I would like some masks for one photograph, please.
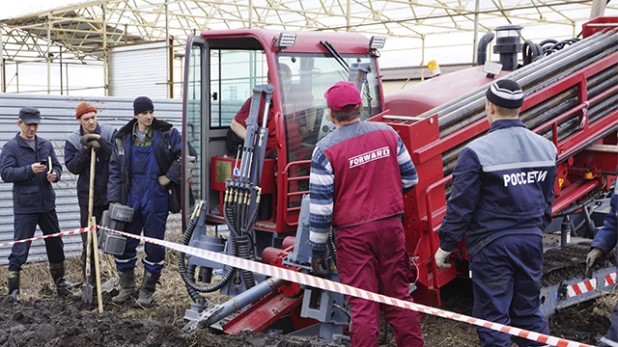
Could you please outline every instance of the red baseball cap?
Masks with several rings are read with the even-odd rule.
[[[355,84],[351,82],[339,81],[325,92],[324,97],[326,98],[327,104],[330,108],[336,111],[351,111],[362,105],[362,101],[360,93]]]

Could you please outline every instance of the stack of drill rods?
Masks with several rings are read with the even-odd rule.
[[[528,129],[533,129],[549,120],[558,116],[574,106],[578,103],[577,92],[577,85],[570,88],[542,103],[522,112],[519,119],[526,124]],[[587,84],[588,94],[588,99],[595,97],[610,87],[618,84],[618,64],[590,78]],[[461,151],[473,138],[459,146],[444,153],[442,159],[445,164],[450,162],[456,159]],[[484,111],[481,116],[485,117]]]
[[[544,65],[534,74],[527,75],[522,78],[514,79],[522,86],[527,96],[554,83],[559,80],[572,74],[576,71],[586,67],[615,52],[618,48],[618,36],[612,32],[612,36],[598,42],[585,49],[578,50],[573,54],[561,61],[557,61],[551,64]],[[464,106],[454,111],[439,118],[441,138],[449,135],[483,118],[485,100],[484,96],[487,86],[481,87],[482,92],[479,98]]]
[[[519,119],[524,123],[528,129],[533,129],[551,119],[563,114],[578,104],[577,87],[574,86],[544,102],[523,112]],[[618,64],[592,77],[588,82],[588,99],[592,99],[609,88],[618,84]],[[461,151],[473,138],[459,146],[444,153],[442,158],[444,165],[444,171],[445,175],[450,174],[455,165],[455,161]],[[596,114],[601,116],[610,111],[618,106],[611,104],[610,95],[603,101],[595,103],[589,111],[590,123],[599,118]],[[567,125],[559,127],[559,138],[560,140],[570,135],[578,128],[578,112],[573,117],[563,120],[559,125]],[[551,129],[541,134],[551,139]]]
[[[609,113],[616,110],[618,103],[618,94],[614,94],[601,102],[592,106],[589,111],[589,124],[592,124]],[[572,135],[579,130],[579,117],[577,114],[558,126],[558,140],[561,141]],[[452,173],[457,163],[456,157],[447,162],[443,162],[444,175],[447,176]],[[539,134],[550,140],[552,137],[552,132],[551,127]],[[457,151],[453,151],[449,154],[449,158],[452,158],[454,152],[457,156],[466,144],[459,146]],[[592,139],[591,142],[595,142]]]
[[[618,108],[618,93],[614,93],[598,103],[593,104],[589,110],[588,109],[589,124],[591,124]],[[578,131],[580,122],[578,113],[577,113],[558,125],[558,140],[561,141]],[[454,150],[448,153],[442,158],[449,159],[449,161],[443,161],[444,176],[449,176],[453,171],[457,162],[457,157],[466,144],[463,144]],[[539,134],[550,140],[552,137],[552,131],[550,127]],[[525,125],[529,128],[534,128],[527,124]],[[618,83],[616,79],[613,84]]]
[[[598,32],[585,40],[582,40],[570,46],[568,49],[564,49],[536,61],[520,69],[513,72],[508,75],[509,78],[516,78],[523,75],[534,73],[539,66],[546,63],[561,59],[572,54],[578,49],[598,41],[608,36],[610,34]],[[447,114],[484,96],[485,88],[480,88],[469,93],[457,98],[450,102],[439,106],[420,115],[419,117],[428,117],[437,114],[439,118]]]

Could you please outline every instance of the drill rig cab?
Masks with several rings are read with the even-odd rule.
[[[277,145],[264,161],[261,183],[262,199],[255,227],[256,237],[255,242],[262,248],[269,246],[280,246],[285,237],[296,230],[300,208],[300,197],[308,191],[308,162],[316,143],[332,129],[323,93],[337,81],[348,80],[350,74],[346,65],[369,67],[365,80],[363,119],[367,119],[383,110],[383,99],[376,58],[369,46],[369,39],[359,34],[305,32],[292,34],[263,30],[248,29],[225,31],[208,31],[190,38],[186,53],[186,59],[183,133],[188,144],[195,150],[197,159],[191,184],[186,184],[183,189],[183,211],[183,225],[187,225],[186,214],[192,210],[193,196],[208,201],[207,222],[224,223],[223,202],[227,180],[239,166],[239,157],[230,155],[226,145],[226,136],[234,117],[252,93],[254,86],[269,83],[275,87],[269,111],[269,144],[275,137]],[[330,52],[325,47],[333,47]]]
[[[183,164],[182,193],[184,244],[287,267],[299,264],[283,264],[288,254],[301,241],[294,238],[299,227],[302,198],[308,191],[310,159],[317,142],[329,133],[333,127],[323,95],[328,88],[342,80],[354,81],[362,92],[363,100],[362,119],[368,119],[381,113],[384,108],[377,57],[384,38],[367,38],[361,34],[306,32],[291,33],[254,29],[207,31],[188,40],[185,59],[183,122]],[[186,315],[188,319],[210,325],[239,307],[224,308],[222,312],[209,312],[199,293],[218,290],[247,305],[275,290],[286,298],[253,307],[271,307],[261,316],[259,328],[244,322],[219,323],[226,333],[242,329],[261,330],[295,310],[293,316],[298,317],[303,299],[299,285],[281,283],[244,271],[225,268],[222,279],[214,279],[212,271],[222,266],[193,256],[185,264],[185,256],[181,253],[180,272],[196,305]],[[316,324],[310,317],[323,321],[331,319],[337,321],[336,327],[323,335],[330,337],[348,321],[345,309],[331,315],[331,310],[321,312],[305,313],[302,319],[295,319],[292,328],[280,329],[286,332]],[[227,140],[234,117],[243,107],[245,112],[251,103],[251,110],[246,122],[245,146],[236,154],[231,153]],[[262,174],[250,178],[244,174],[258,167]],[[254,200],[245,204],[245,193],[254,195]],[[235,230],[238,223],[245,225],[245,233]],[[344,299],[340,294],[336,299],[343,307]],[[255,189],[259,189],[259,198],[255,199]],[[190,164],[189,154],[197,159]],[[307,254],[296,259],[309,259]],[[247,206],[235,210],[232,206]],[[206,231],[215,229],[214,235]]]

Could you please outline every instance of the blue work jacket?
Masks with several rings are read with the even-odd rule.
[[[7,142],[3,147],[0,156],[0,174],[4,182],[13,183],[13,208],[15,214],[45,213],[55,209],[55,193],[51,183],[46,179],[49,169],[36,175],[32,170],[31,165],[46,160],[51,156],[51,163],[47,163],[56,174],[56,182],[60,180],[62,173],[62,168],[57,158],[51,142],[35,135],[35,152],[19,134]]]

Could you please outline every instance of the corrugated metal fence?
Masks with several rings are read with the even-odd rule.
[[[16,123],[20,108],[27,106],[37,107],[41,111],[42,119],[37,135],[50,140],[54,146],[57,157],[64,169],[61,180],[55,184],[57,211],[61,230],[66,231],[79,228],[79,208],[77,202],[76,183],[77,177],[66,170],[64,163],[64,147],[67,136],[78,128],[79,124],[75,118],[75,108],[81,101],[87,101],[91,103],[99,110],[98,119],[100,123],[105,124],[119,128],[133,118],[132,99],[114,98],[104,98],[88,99],[80,97],[15,94],[0,94],[0,148],[20,131]],[[0,243],[13,240],[13,219],[12,184],[0,182]],[[154,100],[156,118],[171,122],[180,132],[181,126],[181,100],[167,99],[165,100]],[[79,236],[64,238],[66,256],[77,255],[81,252],[81,240]],[[33,242],[30,252],[29,261],[39,261],[47,259],[43,241]],[[180,228],[180,214],[170,215],[167,226],[169,230],[175,228]],[[10,247],[2,247],[0,251],[0,264],[7,264]],[[42,234],[38,228],[36,234]]]

